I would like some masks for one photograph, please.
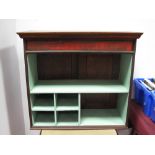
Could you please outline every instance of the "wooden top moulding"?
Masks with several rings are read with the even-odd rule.
[[[63,38],[66,39],[117,39],[134,40],[140,38],[140,36],[144,33],[134,32],[20,32],[16,33],[22,38],[27,39],[33,38],[35,39],[39,38],[44,38],[63,39]]]
[[[143,33],[129,32],[20,32],[18,33],[17,33],[20,37],[24,39],[25,46],[25,50],[27,53],[30,52],[44,51],[45,52],[52,52],[51,50],[64,51],[62,52],[69,51],[79,52],[82,51],[91,51],[108,52],[112,51],[113,52],[130,53],[134,52],[135,42],[142,34]]]

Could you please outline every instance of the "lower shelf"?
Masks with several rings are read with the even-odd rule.
[[[78,124],[78,111],[59,111],[61,112],[57,112],[57,126],[77,126]]]
[[[54,112],[43,112],[37,111],[39,112],[33,112],[33,125],[36,126],[51,126],[55,125],[54,118]]]
[[[100,125],[108,126],[109,125],[125,125],[125,121],[124,123],[118,111],[116,110],[118,109],[82,109],[81,112],[81,124],[79,125],[83,126]]]
[[[91,126],[124,126],[126,123],[127,108],[128,102],[128,94],[124,93],[125,94],[117,94],[117,96],[111,96],[113,97],[111,103],[110,100],[111,95],[93,94],[81,94],[46,94],[42,94],[38,96],[36,94],[34,95],[37,100],[31,100],[33,101],[32,112],[32,116],[33,120],[32,122],[34,127],[51,127],[64,126],[68,127],[75,126],[82,126],[86,127]],[[107,106],[108,104],[112,106]]]
[[[125,125],[125,123],[121,117],[117,109],[82,109],[81,112],[81,117],[80,122],[79,124],[78,115],[78,111],[58,111],[57,114],[57,123],[55,123],[54,118],[54,112],[36,112],[33,115],[34,120],[33,123],[34,126],[102,126]]]

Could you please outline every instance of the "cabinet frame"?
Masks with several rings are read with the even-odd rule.
[[[25,70],[26,75],[27,93],[29,111],[30,123],[30,128],[33,129],[113,129],[111,128],[118,129],[122,129],[127,128],[128,124],[128,111],[127,114],[126,121],[125,125],[113,125],[107,126],[103,125],[99,126],[52,126],[49,127],[45,126],[38,127],[34,127],[32,121],[32,117],[30,99],[30,92],[28,75],[28,71],[27,54],[32,53],[48,53],[56,50],[58,52],[83,52],[104,53],[102,54],[109,53],[114,53],[112,54],[119,53],[131,53],[132,55],[132,65],[131,70],[130,87],[129,91],[128,104],[130,103],[131,97],[131,89],[134,67],[134,62],[136,50],[136,41],[142,34],[143,33],[117,32],[18,32],[20,33],[16,33],[24,40],[24,48]],[[75,44],[79,48],[73,49],[73,48]],[[52,42],[52,47],[51,45]]]

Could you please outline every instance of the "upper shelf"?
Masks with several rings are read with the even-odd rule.
[[[30,91],[31,94],[44,93],[127,93],[129,92],[129,88],[126,87],[118,81],[113,81],[95,80],[56,80],[58,81],[55,80],[51,81],[38,81],[36,84]]]

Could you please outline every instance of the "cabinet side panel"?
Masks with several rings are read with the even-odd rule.
[[[126,87],[129,91],[130,83],[131,73],[132,63],[132,59],[133,55],[131,54],[123,54],[121,55],[120,70],[120,80],[125,87],[126,85]]]
[[[128,100],[128,96],[130,95],[126,94],[120,94],[118,97],[118,99],[117,108],[119,112],[124,123],[125,125],[127,116]]]
[[[30,54],[27,56],[28,68],[28,76],[29,86],[30,90],[34,87],[35,83],[37,80],[37,59],[36,54]]]

